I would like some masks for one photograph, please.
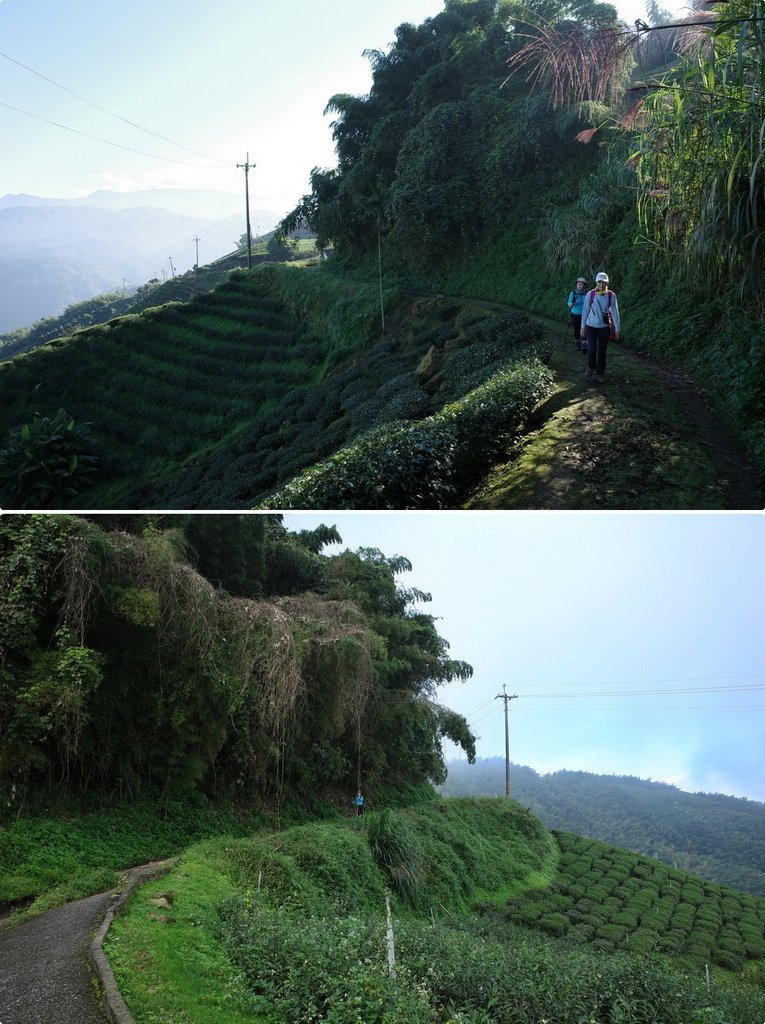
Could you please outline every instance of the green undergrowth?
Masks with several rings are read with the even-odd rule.
[[[137,891],[107,937],[107,953],[124,996],[138,1024],[318,1024],[674,1024],[750,1024],[765,1012],[762,990],[714,967],[709,990],[702,973],[669,956],[648,956],[599,949],[508,921],[498,908],[508,889],[530,894],[552,892],[559,874],[567,869],[571,850],[563,838],[563,851],[535,817],[510,800],[444,800],[413,811],[386,811],[343,822],[323,822],[252,837],[209,841],[190,848],[170,875]],[[385,900],[386,887],[391,893],[396,972],[389,971]]]
[[[379,335],[383,313],[401,300],[402,290],[397,281],[383,287],[382,310],[379,283],[372,278],[368,280],[350,278],[345,275],[333,273],[325,267],[295,267],[273,264],[268,264],[257,270],[257,280],[260,286],[277,299],[300,321],[308,325],[310,330],[327,340],[328,362],[332,364],[368,344]]]
[[[146,800],[135,803],[119,803],[105,809],[83,812],[77,805],[6,822],[0,831],[0,907],[23,903],[25,909],[17,911],[16,918],[27,917],[78,898],[107,890],[115,884],[117,871],[177,854],[191,843],[204,837],[224,834],[241,835],[253,827],[253,817],[243,817],[230,808],[184,802],[157,803]]]

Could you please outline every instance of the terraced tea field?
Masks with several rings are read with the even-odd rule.
[[[89,491],[88,504],[98,507],[122,505],[128,492],[136,502],[150,483],[229,440],[293,388],[315,382],[324,356],[321,340],[308,334],[279,301],[259,290],[256,283],[238,278],[185,304],[169,304],[79,332],[2,366],[3,424],[5,431],[30,416],[30,409],[48,415],[64,404],[70,416],[92,425],[102,463],[102,478],[111,480]]]
[[[660,863],[598,842],[565,833],[556,833],[561,850],[558,874],[550,888],[534,890],[509,903],[506,912],[509,920],[558,936],[566,936],[588,943],[605,952],[662,953],[687,959],[696,965],[713,964],[731,971],[741,971],[748,961],[765,961],[765,901],[694,877]]]

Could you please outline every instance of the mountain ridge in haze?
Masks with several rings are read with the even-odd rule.
[[[195,266],[198,242],[200,263],[208,263],[234,250],[245,229],[244,203],[240,212],[236,208],[237,196],[212,190],[154,190],[129,193],[98,192],[82,199],[63,200],[21,195],[0,197],[0,333],[12,331],[61,312],[68,305],[114,289],[132,289],[155,277],[184,273]],[[279,219],[271,211],[261,210],[250,216],[254,229],[271,230]],[[211,215],[216,203],[220,214]]]
[[[548,828],[570,832],[628,849],[717,882],[756,895],[765,896],[765,803],[717,793],[687,793],[670,784],[626,776],[609,776],[565,769],[544,775],[527,766],[511,765],[511,795],[538,815]],[[471,766],[459,761],[448,762],[448,778],[441,791],[447,796],[496,796],[504,793],[505,763],[502,757],[485,759]]]

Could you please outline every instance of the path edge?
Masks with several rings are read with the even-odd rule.
[[[130,871],[124,888],[107,912],[102,923],[91,942],[90,947],[91,959],[99,980],[106,1018],[110,1024],[136,1024],[121,995],[111,966],[103,950],[103,943],[115,917],[121,913],[134,890],[143,883],[160,878],[179,862],[179,857],[154,862]]]

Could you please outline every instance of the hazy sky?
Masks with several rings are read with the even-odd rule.
[[[268,0],[131,0],[131,4],[85,0],[0,0],[0,135],[3,141],[0,194],[22,193],[65,198],[84,195],[101,188],[124,190],[154,187],[203,187],[243,193],[245,173],[235,167],[249,155],[256,166],[251,178],[252,204],[283,215],[309,190],[310,168],[336,164],[325,103],[334,93],[364,94],[372,80],[364,49],[387,49],[397,26],[406,21],[418,24],[443,9],[439,0]],[[643,0],[619,0],[617,7],[628,21],[645,16]],[[124,122],[128,121],[203,155],[187,152]],[[107,145],[107,141],[152,155],[148,156]],[[91,104],[121,116],[121,121]]]
[[[347,548],[369,546],[408,557],[414,568],[400,582],[432,593],[432,602],[424,608],[438,618],[439,631],[450,643],[451,655],[473,665],[473,680],[441,688],[439,700],[466,716],[479,737],[478,758],[505,755],[502,701],[495,698],[504,686],[519,697],[509,703],[511,760],[543,772],[564,768],[668,781],[687,791],[723,792],[765,801],[765,518],[759,514],[364,513],[331,512],[324,514],[285,514],[284,524],[293,531],[322,522],[336,524]]]

